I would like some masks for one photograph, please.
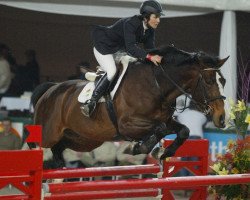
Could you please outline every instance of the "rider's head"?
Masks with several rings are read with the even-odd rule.
[[[161,4],[158,1],[154,0],[145,0],[141,5],[140,9],[140,13],[145,21],[149,27],[156,28],[157,28],[158,25],[160,21],[160,16],[163,15],[164,15],[163,12]]]

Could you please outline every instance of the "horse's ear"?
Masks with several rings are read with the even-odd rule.
[[[216,67],[217,68],[219,68],[227,61],[230,56],[227,57],[223,59],[219,59],[218,61],[218,63]]]

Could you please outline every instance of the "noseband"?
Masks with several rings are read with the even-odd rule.
[[[167,73],[162,66],[162,65],[159,64],[159,66],[163,72],[164,76],[183,94],[188,98],[206,115],[210,114],[213,110],[213,108],[208,104],[216,100],[221,99],[225,100],[226,98],[226,97],[222,95],[209,99],[207,91],[205,85],[203,76],[200,74],[199,78],[196,85],[194,92],[197,90],[199,85],[201,85],[202,91],[203,101],[202,103],[198,102],[192,98],[190,94],[189,94],[172,79]],[[222,78],[224,78],[221,73],[219,69],[209,68],[203,69],[205,71],[211,70],[215,70],[221,77]],[[183,109],[181,110],[183,111],[187,108],[186,106],[186,102],[185,100],[185,105]],[[158,82],[157,85],[159,85]]]

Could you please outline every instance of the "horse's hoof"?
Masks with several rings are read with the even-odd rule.
[[[164,148],[156,147],[157,148],[153,149],[152,154],[151,152],[152,157],[156,159],[157,160],[161,159],[161,158],[164,153]]]
[[[160,160],[166,159],[167,157],[171,157],[175,155],[175,151],[171,150],[167,148],[165,149],[164,150],[164,151],[160,157]]]
[[[133,153],[134,144],[132,143],[128,145],[127,146],[124,151],[123,153],[125,154],[129,154],[132,155]]]
[[[135,155],[142,154],[140,147],[141,147],[139,143],[137,142],[132,142],[125,148],[124,153],[126,154]]]

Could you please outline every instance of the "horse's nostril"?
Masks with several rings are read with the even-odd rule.
[[[219,119],[221,125],[224,126],[225,126],[225,119],[224,115],[221,115]]]

